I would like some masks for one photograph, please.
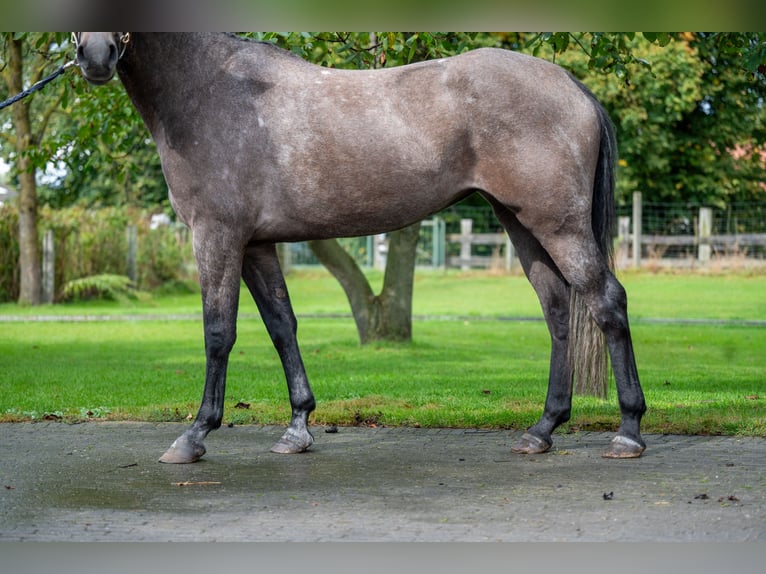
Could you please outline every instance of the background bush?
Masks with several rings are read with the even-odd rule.
[[[0,210],[0,302],[15,301],[19,294],[19,275],[18,260],[19,256],[18,235],[18,211],[10,205],[1,205]]]
[[[185,227],[174,224],[150,228],[152,214],[162,212],[161,208],[145,209],[126,207],[110,207],[92,209],[77,206],[60,209],[40,208],[39,215],[40,243],[44,234],[49,230],[54,231],[55,255],[55,301],[62,301],[64,285],[74,280],[101,275],[128,275],[128,249],[127,230],[129,225],[136,226],[138,241],[136,288],[140,290],[152,290],[167,284],[177,284],[189,279],[188,264],[193,260],[189,230]],[[0,302],[16,301],[19,291],[18,247],[17,236],[17,209],[11,206],[2,206],[0,210]]]

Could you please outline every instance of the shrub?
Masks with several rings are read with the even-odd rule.
[[[19,279],[18,260],[19,256],[18,235],[18,213],[15,207],[3,204],[0,208],[0,302],[7,301],[15,301],[19,294]]]
[[[127,229],[129,225],[136,227],[138,240],[137,264],[135,280],[137,290],[152,290],[167,284],[176,285],[188,279],[186,262],[192,259],[188,229],[172,225],[150,229],[151,214],[161,209],[148,210],[130,207],[109,207],[97,209],[75,206],[56,210],[46,206],[38,211],[41,238],[49,230],[53,231],[55,248],[55,300],[66,300],[72,296],[71,289],[86,289],[76,282],[65,294],[64,287],[79,279],[109,276],[128,276],[127,246]],[[0,302],[14,301],[18,298],[19,284],[17,228],[17,207],[9,205],[0,207]]]
[[[61,299],[65,301],[79,301],[95,299],[120,300],[130,298],[135,298],[134,291],[134,287],[130,279],[126,276],[107,274],[85,277],[67,282],[62,289]]]

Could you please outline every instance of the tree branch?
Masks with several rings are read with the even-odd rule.
[[[361,270],[354,260],[341,246],[334,238],[324,240],[313,240],[308,242],[309,247],[317,258],[331,273],[342,286],[349,302],[356,323],[359,336],[362,343],[367,341],[370,313],[375,296],[369,283]]]
[[[15,135],[7,131],[0,131],[0,138],[15,148],[16,144],[16,140]]]
[[[60,104],[64,97],[64,92],[65,88],[59,90],[59,93],[55,100],[44,110],[41,116],[36,133],[35,132],[32,137],[35,146],[40,146],[45,135],[51,117],[59,110]]]

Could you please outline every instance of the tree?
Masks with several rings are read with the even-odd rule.
[[[0,131],[0,136],[6,145],[12,148],[10,155],[14,165],[14,173],[18,180],[18,221],[20,284],[19,303],[35,305],[41,303],[41,266],[37,219],[37,208],[38,202],[36,176],[37,170],[50,158],[49,149],[46,145],[46,133],[65,96],[64,84],[49,90],[45,97],[33,96],[12,105],[10,129]],[[13,95],[22,91],[25,86],[35,83],[63,60],[62,34],[31,34],[5,32],[1,37],[0,72],[8,94]]]
[[[389,248],[382,289],[379,294],[375,295],[365,275],[354,260],[335,239],[309,241],[309,246],[317,258],[333,275],[340,283],[349,301],[361,344],[376,340],[409,341],[412,337],[412,303],[416,248],[419,238],[420,222],[389,234]]]
[[[18,219],[20,286],[19,303],[37,305],[41,299],[41,263],[37,217],[38,204],[43,203],[57,208],[79,202],[87,204],[167,204],[167,193],[157,155],[147,131],[118,81],[93,91],[73,72],[5,109],[0,117],[4,127],[0,132],[0,151],[12,166],[12,175],[19,190]],[[61,33],[9,33],[0,34],[0,96],[4,99],[35,83],[73,55],[69,35]],[[64,176],[40,178],[52,166],[64,169]]]
[[[759,152],[763,149],[766,133],[763,111],[766,83],[762,73],[747,70],[752,64],[743,54],[766,44],[749,41],[737,50],[723,50],[719,45],[724,41],[720,36],[700,34],[678,34],[664,45],[648,41],[655,35],[633,37],[624,43],[636,63],[627,75],[591,73],[589,55],[577,50],[558,55],[558,62],[569,69],[590,87],[608,110],[616,125],[621,157],[617,185],[618,202],[628,203],[633,191],[641,190],[650,201],[722,206],[731,200],[752,201],[762,196],[763,164]],[[731,153],[744,147],[747,153]]]
[[[41,190],[41,198],[54,208],[77,202],[86,205],[124,205],[155,206],[163,203],[170,212],[167,190],[156,149],[149,133],[119,82],[115,80],[95,89],[80,80],[74,88],[75,97],[64,111],[71,120],[58,126],[56,137],[59,142],[58,160],[65,166],[65,176],[51,182]]]

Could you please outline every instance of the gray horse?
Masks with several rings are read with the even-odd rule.
[[[204,437],[222,424],[227,360],[235,341],[240,278],[247,284],[283,363],[292,411],[290,426],[271,450],[280,453],[301,453],[314,442],[306,422],[315,405],[296,339],[297,325],[276,253],[275,243],[379,233],[410,225],[477,191],[485,197],[513,241],[523,267],[540,300],[552,341],[548,392],[542,416],[512,448],[515,453],[541,453],[552,447],[552,431],[570,417],[574,353],[581,347],[569,319],[581,311],[591,316],[605,337],[618,390],[622,422],[604,457],[639,457],[645,447],[639,423],[646,407],[637,372],[628,321],[626,293],[611,271],[615,145],[612,122],[590,92],[560,67],[539,59],[500,49],[481,49],[449,58],[376,71],[346,71],[318,67],[274,46],[222,34],[77,33],[77,62],[86,80],[103,85],[117,73],[157,145],[174,210],[191,229],[202,294],[206,358],[205,390],[196,419],[159,460],[170,463],[192,463],[205,454]]]

